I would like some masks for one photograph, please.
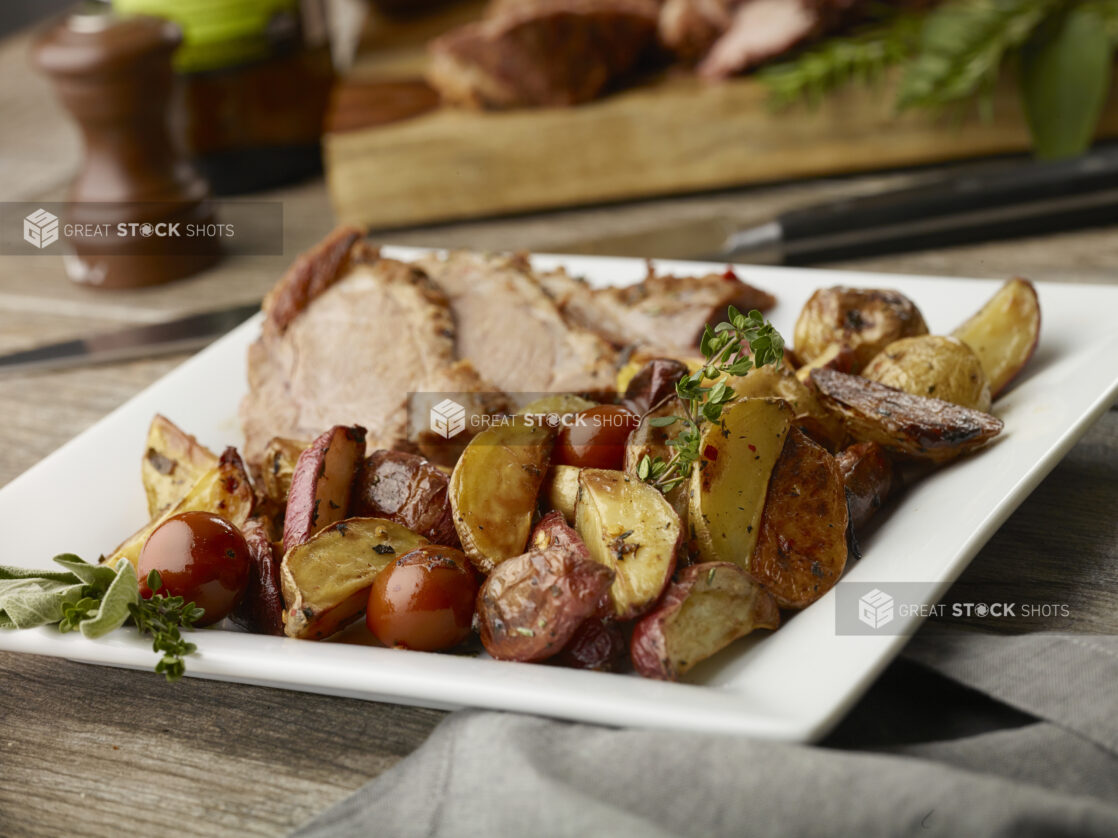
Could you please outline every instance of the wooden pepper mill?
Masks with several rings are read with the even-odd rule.
[[[218,237],[196,234],[215,221],[208,188],[174,140],[171,131],[171,110],[174,81],[171,58],[182,37],[176,26],[157,17],[120,17],[103,4],[87,4],[49,28],[33,44],[32,61],[39,70],[50,76],[61,100],[80,125],[86,152],[81,171],[71,186],[64,227],[75,256],[67,259],[67,272],[74,281],[105,289],[152,285],[191,275],[214,264],[221,257]]]

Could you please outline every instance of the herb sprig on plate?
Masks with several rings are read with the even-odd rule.
[[[688,479],[701,453],[699,449],[704,423],[718,423],[724,407],[737,396],[723,377],[744,375],[753,368],[782,362],[784,342],[780,334],[756,309],[744,315],[731,305],[728,309],[728,319],[714,327],[706,326],[699,345],[705,362],[699,370],[683,377],[676,383],[676,393],[684,407],[684,415],[652,418],[648,420],[653,427],[668,427],[681,422],[682,429],[666,443],[673,450],[669,460],[645,455],[638,465],[638,477],[666,494]]]

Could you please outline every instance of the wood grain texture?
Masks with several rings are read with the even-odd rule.
[[[168,686],[155,674],[83,665],[54,659],[0,653],[0,836],[55,836],[79,831],[92,837],[122,834],[279,835],[381,772],[419,744],[442,716],[441,712],[192,679]],[[1118,412],[1110,410],[981,552],[957,586],[1010,582],[1069,595],[1084,626],[1113,632],[1118,598],[1118,536],[1114,514],[1118,495]],[[285,256],[236,259],[196,278],[144,291],[98,293],[67,282],[58,257],[0,257],[0,351],[257,298],[273,283],[292,256],[333,226],[325,188],[315,183],[268,193],[285,208]],[[716,216],[751,224],[799,203],[878,190],[908,181],[911,173],[828,180],[397,231],[378,237],[403,244],[564,251],[606,233],[620,235]],[[184,355],[132,363],[0,379],[0,486],[179,364]],[[1097,230],[862,260],[858,269],[992,277],[1021,273],[1045,280],[1113,282],[1118,256],[1118,225]],[[55,196],[76,165],[77,144],[60,140],[70,129],[42,89],[27,96],[14,89],[21,73],[0,72],[0,172],[17,172],[15,180],[0,176],[0,200]],[[19,39],[0,43],[0,66],[13,67],[27,44]],[[30,138],[45,137],[37,149]]]

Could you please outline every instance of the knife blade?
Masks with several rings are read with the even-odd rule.
[[[74,340],[51,344],[0,356],[0,376],[22,373],[61,369],[100,363],[115,362],[197,350],[236,327],[260,310],[259,302],[212,311],[202,312],[164,322],[133,327]]]

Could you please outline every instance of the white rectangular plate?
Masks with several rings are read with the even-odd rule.
[[[200,652],[188,660],[188,675],[414,705],[497,708],[620,726],[705,730],[807,742],[825,735],[903,645],[904,635],[836,636],[833,591],[772,635],[742,641],[693,673],[691,683],[661,683],[636,677],[334,643],[317,643],[215,630],[194,633]],[[1001,524],[1114,399],[1118,389],[1118,334],[1112,319],[1118,308],[1118,286],[1039,285],[1044,320],[1039,348],[1022,379],[995,407],[1005,424],[1004,435],[981,454],[946,467],[908,492],[864,546],[864,557],[848,569],[847,580],[932,582],[939,597]],[[152,414],[161,412],[214,448],[241,442],[236,412],[245,387],[245,351],[259,329],[258,317],[215,343],[0,490],[0,562],[47,568],[53,555],[70,551],[93,559],[145,522],[145,504],[137,467]],[[950,331],[995,292],[998,282],[743,266],[741,275],[780,299],[770,318],[790,340],[796,315],[813,289],[838,284],[899,289],[919,304],[933,333]],[[156,659],[148,644],[127,629],[95,642],[48,628],[20,632],[0,630],[0,648],[117,666],[150,668]],[[537,255],[537,266],[562,265],[597,284],[628,284],[645,275],[642,260]],[[684,274],[709,271],[709,265],[662,261],[660,269]],[[917,627],[916,617],[895,620],[909,633]],[[395,247],[388,253],[408,259],[419,251]]]

